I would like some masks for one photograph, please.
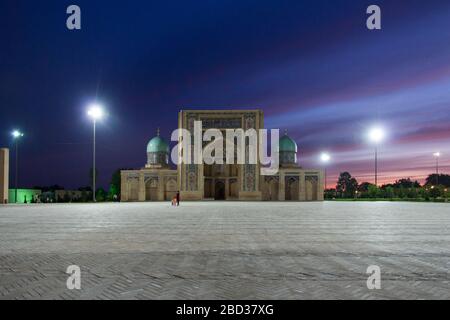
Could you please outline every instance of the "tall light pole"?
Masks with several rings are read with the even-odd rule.
[[[378,147],[380,143],[384,140],[385,134],[384,130],[379,127],[375,127],[369,130],[369,139],[375,146],[375,186],[378,186]]]
[[[329,154],[325,152],[322,152],[320,156],[320,160],[324,165],[324,172],[325,188],[324,188],[326,191],[327,187],[327,165],[331,158]]]
[[[12,133],[12,135],[15,141],[16,156],[15,157],[15,203],[17,203],[18,189],[18,153],[19,139],[24,136],[24,134],[18,130],[14,130]]]
[[[88,111],[89,118],[90,116],[93,121],[93,158],[92,185],[93,197],[93,201],[96,202],[96,122],[103,117],[103,110],[101,106],[97,104],[95,104],[90,106],[90,107]]]
[[[441,154],[439,153],[441,152],[437,152],[433,153],[434,158],[435,156],[436,162],[436,185],[440,184],[439,183],[439,158]]]

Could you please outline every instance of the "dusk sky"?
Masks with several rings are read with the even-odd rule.
[[[191,0],[177,1],[72,1],[54,0],[40,1],[4,0],[0,3],[0,147],[12,147],[11,131],[17,128],[26,133],[20,144],[20,187],[59,184],[68,189],[88,185],[92,154],[92,124],[86,115],[86,106],[97,98],[107,109],[109,115],[97,127],[97,161],[101,185],[106,187],[114,170],[120,168],[140,168],[146,163],[146,144],[160,126],[162,135],[168,140],[172,131],[177,128],[178,111],[182,109],[260,109],[264,111],[266,128],[286,129],[299,146],[299,163],[306,168],[321,167],[318,158],[321,151],[327,151],[333,156],[328,171],[329,186],[335,183],[339,172],[348,171],[360,181],[373,182],[373,146],[367,142],[366,132],[373,125],[382,125],[389,134],[379,150],[379,180],[384,183],[407,177],[421,181],[436,169],[432,152],[441,151],[441,172],[450,172],[450,1],[396,0],[386,1],[324,0],[314,1],[246,1]],[[66,27],[66,8],[71,4],[80,5],[82,12],[82,31],[69,31]],[[380,5],[382,12],[382,30],[370,31],[366,28],[366,8],[372,4]]]

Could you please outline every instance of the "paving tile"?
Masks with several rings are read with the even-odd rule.
[[[176,209],[165,203],[63,204],[14,206],[0,206],[0,299],[311,299],[450,299],[450,208],[449,204],[427,203],[374,202],[324,202],[308,203],[286,202],[189,202]],[[81,266],[81,290],[67,290],[66,285],[68,265]],[[378,265],[381,269],[381,290],[369,290],[366,285],[368,265]]]

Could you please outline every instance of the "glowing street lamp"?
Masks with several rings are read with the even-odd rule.
[[[14,130],[11,134],[13,138],[15,141],[15,147],[16,151],[15,164],[15,203],[17,203],[18,187],[18,151],[19,139],[24,136],[24,134],[18,130]]]
[[[92,104],[88,110],[88,114],[94,121],[99,120],[103,117],[104,114],[103,109],[100,105],[96,104],[93,105]]]
[[[375,146],[375,185],[378,186],[378,145],[383,141],[385,137],[385,133],[383,129],[380,127],[375,127],[371,129],[370,130],[368,135],[370,142],[372,142]]]
[[[331,158],[329,154],[325,152],[322,152],[320,156],[320,160],[324,165],[324,174],[325,186],[325,190],[327,187],[327,169],[326,165],[330,160]]]
[[[436,185],[438,185],[439,179],[438,181],[439,177],[439,157],[441,156],[440,152],[436,152],[434,153],[433,154],[434,158],[435,156],[436,162]]]
[[[23,137],[24,135],[24,134],[17,130],[15,130],[12,132],[12,136],[15,138]]]
[[[93,187],[92,185],[93,191],[93,201],[96,202],[96,179],[95,175],[96,169],[96,122],[102,118],[103,118],[104,114],[102,106],[101,106],[97,104],[94,104],[89,107],[87,114],[93,121],[93,169],[92,173],[93,177]]]
[[[320,158],[323,163],[325,163],[329,162],[331,157],[330,156],[328,153],[322,153]]]

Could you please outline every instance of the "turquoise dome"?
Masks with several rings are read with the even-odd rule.
[[[295,141],[290,138],[286,133],[284,136],[280,138],[279,143],[279,151],[282,152],[297,152],[297,145]]]
[[[154,152],[162,152],[169,153],[170,151],[169,146],[166,141],[159,136],[156,136],[150,140],[147,146],[147,153]]]

